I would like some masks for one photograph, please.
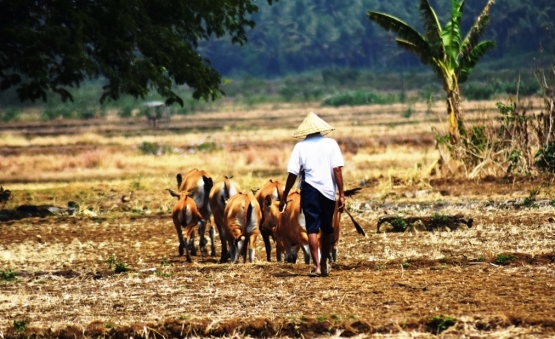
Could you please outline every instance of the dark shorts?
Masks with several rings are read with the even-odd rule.
[[[330,200],[324,196],[316,189],[306,183],[303,182],[301,192],[301,203],[302,213],[305,213],[306,229],[308,234],[318,233],[321,228],[323,233],[329,234],[333,234],[334,230],[332,222],[335,206],[335,200]]]

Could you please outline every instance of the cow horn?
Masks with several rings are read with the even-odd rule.
[[[167,189],[167,190],[170,194],[170,195],[179,199],[180,198],[180,194],[179,193],[174,191],[171,189]]]

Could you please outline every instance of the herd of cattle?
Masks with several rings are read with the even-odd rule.
[[[236,182],[227,176],[218,181],[214,182],[211,174],[202,170],[192,169],[183,176],[178,173],[177,180],[178,192],[168,189],[171,195],[179,199],[171,213],[179,241],[179,255],[185,254],[188,263],[196,252],[194,244],[194,230],[198,227],[200,250],[206,252],[205,247],[207,243],[204,237],[207,223],[210,223],[209,235],[211,243],[211,255],[216,256],[214,223],[217,229],[221,242],[221,252],[220,263],[225,263],[229,260],[235,264],[241,255],[246,263],[247,253],[250,263],[254,261],[254,245],[260,233],[264,241],[267,261],[271,261],[272,239],[275,244],[277,261],[296,262],[299,249],[303,250],[305,263],[310,264],[310,254],[304,216],[300,208],[300,194],[297,190],[290,193],[284,211],[279,211],[279,200],[283,195],[284,185],[277,181],[270,180],[261,188],[254,192],[244,193]],[[332,262],[337,260],[337,248],[340,232],[340,214],[336,206],[333,219],[334,233],[334,241],[331,252],[327,254]]]

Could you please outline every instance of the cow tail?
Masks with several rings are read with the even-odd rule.
[[[230,186],[229,180],[226,175],[224,182],[224,199],[227,201],[230,197],[230,195],[229,190],[230,192],[229,184]]]
[[[203,210],[208,210],[209,202],[209,198],[210,192],[213,186],[213,182],[212,178],[204,176],[202,177],[204,184],[204,202],[203,200],[204,205]]]
[[[252,213],[253,207],[251,202],[249,196],[245,194],[245,198],[246,202],[245,211],[246,213],[244,217],[245,221],[244,227],[245,231],[247,230],[248,226],[251,221],[252,217]]]

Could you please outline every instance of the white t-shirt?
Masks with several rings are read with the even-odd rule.
[[[292,152],[287,169],[288,172],[298,176],[302,167],[305,172],[305,181],[320,192],[329,199],[335,201],[336,189],[335,178],[333,174],[333,168],[338,167],[344,167],[344,162],[340,148],[335,140],[318,134],[317,135],[309,136],[296,144]]]

